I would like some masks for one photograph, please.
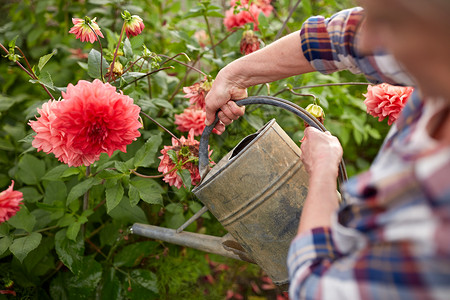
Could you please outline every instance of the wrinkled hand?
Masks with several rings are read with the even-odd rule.
[[[223,133],[225,129],[225,125],[228,125],[245,113],[245,107],[240,107],[232,100],[239,100],[247,97],[247,92],[245,88],[240,87],[234,82],[226,78],[220,71],[205,99],[206,105],[206,125],[212,124],[215,118],[216,111],[220,109],[218,115],[219,121],[214,128],[220,132],[218,133]]]
[[[306,168],[307,172],[311,176],[333,175],[337,177],[339,166],[343,153],[342,147],[338,139],[329,132],[322,132],[315,128],[311,127],[307,127],[304,132],[305,136],[304,140],[301,145],[301,159]]]

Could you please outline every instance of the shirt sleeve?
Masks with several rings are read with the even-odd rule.
[[[393,56],[386,52],[381,50],[374,51],[374,55],[363,55],[358,52],[357,46],[358,32],[364,17],[364,12],[362,8],[357,7],[350,9],[344,10],[328,18],[317,16],[307,19],[303,25],[300,33],[303,53],[306,58],[317,71],[326,74],[343,70],[348,70],[356,74],[364,74],[369,81],[373,83],[380,83],[384,82],[392,84],[414,86],[414,80],[406,73],[401,65],[395,60]]]
[[[334,244],[332,230],[328,228],[316,228],[308,232],[300,235],[294,239],[289,250],[288,263],[290,282],[289,296],[291,300],[304,299],[338,300],[343,299],[361,300],[368,299],[407,299],[411,300],[428,299],[447,299],[450,292],[450,277],[448,251],[440,248],[429,251],[426,246],[406,240],[401,240],[393,242],[382,242],[367,244],[360,248],[345,254],[341,253]],[[439,232],[443,232],[444,228],[449,228],[447,223]]]

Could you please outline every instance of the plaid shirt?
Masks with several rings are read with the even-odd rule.
[[[288,263],[291,284],[290,289],[290,299],[343,299],[347,300],[362,299],[450,299],[450,147],[441,145],[426,134],[425,125],[436,109],[435,102],[422,103],[418,92],[414,92],[398,119],[391,129],[376,159],[368,171],[348,181],[343,189],[348,204],[340,209],[333,217],[331,228],[316,228],[295,238],[289,250]],[[362,72],[373,82],[385,82],[410,84],[410,78],[402,72],[400,66],[388,55],[378,53],[370,57],[358,56],[355,46],[357,28],[363,16],[360,7],[341,12],[330,18],[314,17],[306,21],[301,32],[303,50],[307,58],[318,71],[328,73],[348,68],[355,73]]]

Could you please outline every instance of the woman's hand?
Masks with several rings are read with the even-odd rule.
[[[232,100],[239,100],[247,97],[247,92],[245,88],[238,85],[232,78],[228,78],[227,68],[223,68],[219,73],[214,81],[212,86],[206,97],[206,125],[212,124],[215,118],[216,111],[220,109],[218,114],[219,120],[215,127],[221,134],[225,129],[225,125],[228,125],[245,113],[245,107],[240,107]]]
[[[342,158],[343,152],[342,147],[338,139],[330,134],[330,132],[322,132],[312,127],[307,127],[304,132],[305,136],[304,140],[301,145],[301,150],[302,152],[301,159],[308,173],[311,177],[316,176],[334,175],[336,179],[338,172],[339,164]]]

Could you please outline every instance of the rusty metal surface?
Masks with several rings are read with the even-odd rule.
[[[308,176],[300,160],[300,149],[273,119],[263,127],[258,134],[245,139],[227,155],[206,175],[201,184],[192,191],[202,201],[254,261],[263,268],[276,284],[281,285],[288,283],[288,273],[286,264],[287,254],[291,240],[295,237],[303,204],[307,194]]]

